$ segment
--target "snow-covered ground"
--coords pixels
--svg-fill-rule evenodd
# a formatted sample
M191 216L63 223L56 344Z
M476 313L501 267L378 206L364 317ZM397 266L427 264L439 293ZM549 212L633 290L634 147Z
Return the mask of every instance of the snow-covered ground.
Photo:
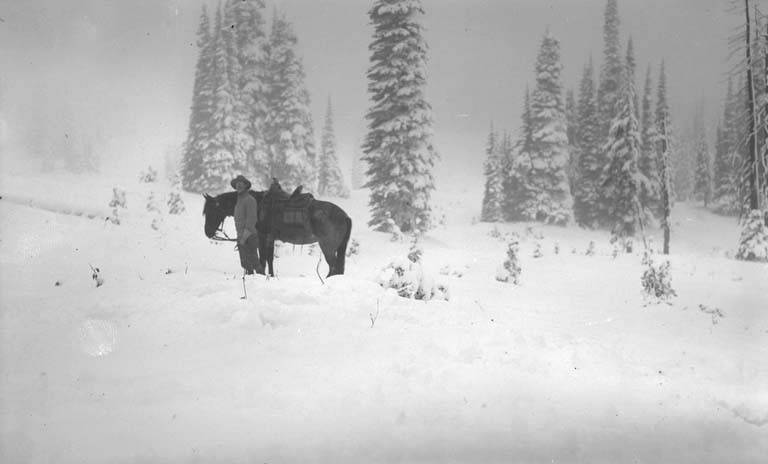
M449 266L450 302L404 300L376 285L376 276L392 257L406 255L409 243L392 243L387 235L367 230L367 196L363 190L338 203L353 217L353 238L360 242L360 254L349 259L346 274L321 283L314 273L318 258L306 247L281 246L276 264L279 279L248 279L248 299L243 301L239 262L230 244L209 243L202 231L202 196L186 195L186 214L165 217L160 231L153 230L145 205L148 191L166 192L168 187L127 182L128 206L120 226L105 221L114 180L99 178L13 176L0 178L0 463L197 462L201 463L304 462L400 462L759 463L768 455L768 266L729 259L738 241L738 224L692 205L677 204L671 257L672 283L679 296L670 304L650 304L642 296L640 253L612 257L607 234L571 228L498 224L499 233L520 232L522 275L519 287L493 280L505 256L506 242L491 236L492 224L472 224L480 203L478 196L458 190L435 195L446 222L425 239L424 266L430 273ZM105 284L97 289L88 265L99 267ZM584 256L591 240L596 242L597 255ZM539 259L531 256L538 241L545 255ZM723 318L706 313L700 308L722 310Z

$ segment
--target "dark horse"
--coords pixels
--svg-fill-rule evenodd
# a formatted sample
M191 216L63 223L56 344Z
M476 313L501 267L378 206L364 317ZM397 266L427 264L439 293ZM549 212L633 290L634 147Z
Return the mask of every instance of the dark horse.
M304 220L288 224L282 220L280 214L291 196L281 190L248 191L257 200L258 210L258 219L257 228L259 244L259 258L262 266L268 265L269 273L273 277L274 241L278 240L287 243L304 245L318 242L329 268L328 276L344 274L346 251L351 232L352 223L350 217L338 206L330 202L308 198L306 202ZM203 213L205 217L205 235L209 238L216 238L227 216L233 216L238 193L233 191L221 194L215 197L204 193L205 203Z

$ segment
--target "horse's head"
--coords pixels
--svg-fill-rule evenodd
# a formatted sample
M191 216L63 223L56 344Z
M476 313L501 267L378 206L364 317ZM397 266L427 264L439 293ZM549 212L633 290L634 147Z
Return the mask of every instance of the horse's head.
M227 216L228 215L223 201L220 197L213 197L207 194L203 194L205 201L203 212L205 219L205 235L209 238L213 238Z

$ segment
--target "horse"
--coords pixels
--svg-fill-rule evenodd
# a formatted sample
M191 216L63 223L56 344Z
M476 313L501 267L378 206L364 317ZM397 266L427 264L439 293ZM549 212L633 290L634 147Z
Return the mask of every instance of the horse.
M333 203L321 200L309 199L306 209L306 221L288 225L280 219L281 205L292 197L280 189L279 191L248 191L257 200L258 214L257 230L259 243L259 259L262 265L268 265L269 276L273 276L274 240L300 245L318 243L329 267L328 277L344 273L345 267L346 250L351 233L352 223L351 218L338 206ZM225 192L215 197L204 193L205 203L202 213L205 217L205 235L209 238L222 240L216 233L223 232L222 225L227 216L233 216L238 192Z

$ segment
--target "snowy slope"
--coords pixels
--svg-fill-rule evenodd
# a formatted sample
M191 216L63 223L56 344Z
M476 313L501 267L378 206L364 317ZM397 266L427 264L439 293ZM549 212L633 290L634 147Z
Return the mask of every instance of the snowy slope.
M406 254L408 243L392 243L386 235L367 230L366 191L355 191L351 200L338 200L352 217L361 252L348 262L347 274L319 283L309 247L281 246L276 264L279 279L248 279L248 299L243 301L239 264L231 245L210 243L202 234L202 197L186 195L187 213L166 219L160 232L152 230L144 206L149 190L166 192L168 187L125 182L129 207L120 226L103 222L114 179L0 178L0 462L591 462L763 462L768 452L768 273L766 266L728 259L739 237L736 223L689 205L676 206L671 282L679 295L671 305L647 303L640 292L640 255L612 256L607 234L576 229L519 225L497 225L499 232L521 233L522 283L517 287L494 281L495 270L502 262L507 244L488 235L494 225L471 223L479 209L480 199L463 191L436 194L447 224L425 239L424 267L435 274L446 265L464 275L448 277L451 301L426 303L402 299L375 284L377 273L392 257ZM106 284L96 289L88 264L100 267ZM722 310L723 319L702 312L699 305ZM583 255L591 239L597 244L597 256ZM531 257L537 240L545 253L541 259Z

